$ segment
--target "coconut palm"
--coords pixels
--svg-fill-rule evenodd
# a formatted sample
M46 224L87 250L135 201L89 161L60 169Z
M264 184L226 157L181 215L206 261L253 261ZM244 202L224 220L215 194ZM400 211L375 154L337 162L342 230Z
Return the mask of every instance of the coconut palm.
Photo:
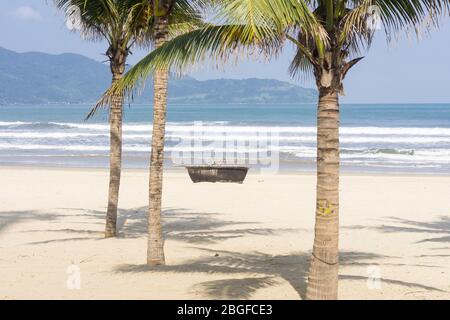
M164 243L161 218L162 190L164 154L164 143L166 119L168 82L169 74L168 68L158 68L154 73L153 127L150 168L149 191L148 236L148 250L147 261L149 265L161 265L165 263L164 250ZM153 48L158 48L165 44L169 39L199 27L203 25L200 13L200 9L205 7L207 0L136 0L137 4L129 9L128 13L134 15L133 11L145 10L148 25L144 34ZM123 98L123 92L117 92L109 97L106 105L114 106L116 97ZM98 110L99 104L87 116L91 117ZM139 16L140 20L142 23L142 16ZM117 201L115 207L117 213Z
M145 41L145 33L149 26L150 18L148 8L142 0L54 0L57 7L66 11L71 15L70 19L74 19L84 37L91 40L106 40L109 46L106 52L112 75L112 84L116 83L124 74L127 60L131 49L137 42ZM116 237L116 229L122 159L122 140L123 96L120 92L112 97L109 111L110 133L110 171L108 200L106 218L105 237Z
M109 45L106 55L109 61L112 75L112 86L122 78L125 71L127 59L134 45L151 45L153 41L158 42L156 38L159 33L152 31L159 28L156 19L156 13L153 2L146 0L54 0L58 8L65 10L76 23L84 37L91 40L106 40ZM111 96L109 112L110 132L110 170L109 187L105 233L106 238L116 236L117 215L122 162L122 128L124 95L120 92ZM171 16L171 20L165 19L167 33L172 36L191 30L201 22L199 15L191 7L180 1L178 5L174 7L174 12ZM88 118L94 115L95 110L89 114Z
M277 55L285 43L292 43L296 50L290 69L292 75L303 73L313 75L318 89L317 129L317 175L315 235L306 295L306 299L336 299L338 295L339 239L339 169L340 163L339 152L339 95L343 93L343 83L348 71L362 59L361 53L369 48L375 34L374 22L379 21L389 39L402 30L412 31L419 27L424 20L437 24L439 15L450 7L449 0L234 0L224 0L215 4L216 16L211 20L217 23L177 37L147 56L125 75L123 79L106 94L105 98L117 92L131 92L137 81L145 79L154 69L171 67L178 70L184 70L196 62L209 58L216 62L223 62L240 51L253 53L257 50L270 57Z
M161 68L154 71L154 92L153 115L153 128L151 150L150 168L149 191L148 233L147 260L148 265L165 265L164 242L161 215L163 179L164 153L164 146L166 119L169 68ZM177 0L162 0L156 3L155 17L154 42L155 48L159 48L165 44L168 40L168 19L174 4Z
M148 233L147 260L147 264L152 266L165 264L164 245L162 222L161 218L162 208L163 174L164 158L164 148L167 105L167 100L169 73L169 67L156 68L153 74L154 90L153 113L153 123L150 167L149 190ZM154 0L152 3L154 21L153 40L154 48L158 49L167 43L170 37L170 20L178 21L181 20L188 24L188 28L194 28L202 25L200 14L201 9L205 7L208 1L204 0ZM182 28L178 28L178 32L184 31ZM184 19L177 17L181 14Z

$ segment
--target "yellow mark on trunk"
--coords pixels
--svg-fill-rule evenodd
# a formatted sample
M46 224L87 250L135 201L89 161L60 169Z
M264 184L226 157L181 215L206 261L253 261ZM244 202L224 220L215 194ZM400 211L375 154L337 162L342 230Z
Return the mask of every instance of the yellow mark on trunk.
M331 204L327 202L329 201L323 200L319 200L318 202L318 206L317 211L319 215L325 216L329 216L335 213L335 207Z

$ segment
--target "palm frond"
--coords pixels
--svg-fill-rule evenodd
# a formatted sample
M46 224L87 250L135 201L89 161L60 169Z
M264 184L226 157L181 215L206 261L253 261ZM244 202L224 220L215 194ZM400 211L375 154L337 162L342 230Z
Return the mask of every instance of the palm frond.
M132 96L136 86L142 86L147 78L158 68L170 68L175 72L180 72L200 61L205 61L208 57L215 64L222 64L232 57L245 56L256 52L261 56L269 57L276 56L282 49L286 34L294 30L300 30L304 33L311 34L318 42L327 43L326 33L304 0L237 0L213 1L209 4L213 4L216 13L212 19L217 24L211 24L175 38L167 44L149 54L129 71L114 87L107 91L94 108L94 112L101 106L108 105L113 94L124 91L128 96Z
M340 24L340 30L339 41L348 48L353 55L359 54L363 49L367 49L372 42L375 30L374 26L369 24L377 19L386 34L389 41L395 35L400 33L401 31L418 30L426 19L431 24L437 26L440 18L446 12L450 9L450 1L446 0L398 0L394 1L386 0L362 0L358 1L354 1L354 6L344 15Z
M134 45L138 45L142 47L150 47L153 43L156 12L156 6L158 9L165 8L167 3L170 8L169 23L169 37L175 37L182 34L206 26L203 22L201 9L211 5L215 0L172 0L168 1L128 0L53 0L58 8L66 11L72 7L77 8L80 14L81 30L85 37L94 40L100 40L104 39L108 41L109 47L106 54L112 62L118 52L127 56Z
M249 32L246 26L225 25L219 26L209 25L201 29L195 30L177 37L172 40L165 45L153 51L134 66L125 74L123 78L107 91L99 101L94 109L93 115L100 107L110 104L110 98L115 94L123 92L128 96L132 96L135 91L135 87L143 87L147 78L157 69L162 69L171 68L175 72L180 72L200 61L204 60L207 58L211 59L213 63L222 64L240 53L249 53L257 50L259 54L270 56L274 56L281 50L283 39L272 34L260 38L256 38L256 33ZM264 34L263 30L256 30L260 36Z

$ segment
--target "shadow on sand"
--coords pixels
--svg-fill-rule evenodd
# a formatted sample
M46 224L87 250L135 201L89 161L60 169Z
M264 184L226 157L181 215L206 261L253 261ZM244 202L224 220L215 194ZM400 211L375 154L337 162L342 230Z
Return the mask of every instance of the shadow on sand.
M302 252L285 255L272 255L260 252L238 252L214 250L205 246L229 239L255 235L267 236L297 231L299 229L282 229L258 228L258 222L238 222L220 219L221 215L212 213L198 213L185 209L168 209L163 212L165 238L189 243L202 252L201 257L176 265L149 268L147 265L121 265L114 268L114 273L158 273L162 272L219 274L224 276L224 279L202 282L195 285L192 290L213 299L247 299L260 289L276 285L281 280L288 282L301 298L305 296L307 274L310 256L310 252ZM21 232L43 232L71 234L75 237L42 241L33 244L43 244L94 239L102 240L102 232L98 230L97 224L102 224L105 217L103 211L90 211L79 209L70 209L75 214L65 214L64 217L83 221L89 216L89 223L84 225L85 229L64 228L49 230L25 230ZM444 216L439 221L429 222L419 222L394 218L388 218L397 224L402 224L405 226L380 226L374 228L381 232L410 232L444 234L449 235L450 220ZM146 207L120 211L118 224L119 238L132 238L145 237L147 232L146 221ZM10 225L21 221L38 220L57 220L63 215L28 212L11 212L9 213L0 213L0 232ZM343 251L341 255L341 265L370 265L377 264L377 259L392 258L371 253ZM422 284L382 278L384 282L406 287L437 291L442 291ZM367 281L367 277L354 275L341 275L340 279L351 281ZM446 237L428 238L419 242L446 242ZM358 226L348 228L363 228ZM95 226L95 230L88 229ZM389 264L401 266L403 264Z
M49 221L57 218L59 216L55 214L45 213L39 213L35 211L13 211L11 212L0 212L0 233L4 232L7 228L12 226L18 223L30 221Z
M240 274L241 278L234 277L230 278L203 282L194 286L193 290L205 295L209 298L216 299L248 299L256 290L277 284L280 278L288 282L294 289L300 298L305 296L310 253L300 253L285 255L270 255L258 252L250 253L243 253L196 248L203 250L208 256L186 262L179 265L155 267L149 267L145 265L120 265L114 271L118 273L156 273L160 272L191 273L200 273L230 275ZM374 260L387 257L369 253L355 252L341 252L341 265L353 265L361 261L365 261L369 264L370 260L374 264ZM439 289L416 283L382 278L382 282L412 288L417 288L435 291L442 291ZM340 279L345 280L366 282L369 277L349 275L341 275Z
M430 237L428 236L414 243L450 243L450 217L446 216L440 216L437 220L428 222L417 221L399 218L397 217L386 217L383 221L390 224L383 223L382 225L373 227L359 226L354 226L342 227L346 229L369 229L378 231L384 233L412 233L432 235L440 235L436 237ZM443 249L449 249L448 247Z
M211 213L199 213L184 209L165 209L163 213L164 234L165 238L175 240L196 244L210 244L234 238L238 238L250 235L274 235L286 232L294 232L298 229L281 229L263 228L253 227L259 222L239 222L220 219L221 214ZM130 210L122 210L118 222L118 227L119 237L131 238L147 236L147 208L142 208Z
M278 229L258 227L259 222L241 222L222 220L220 214L210 213L198 213L185 209L167 209L163 211L164 238L195 244L213 244L230 239L253 235L265 236L298 231L298 229ZM46 214L31 212L16 212L0 213L0 233L6 226L25 221L42 220L49 221L56 226L52 229L28 229L20 231L25 233L70 234L74 237L51 239L34 242L28 244L42 244L88 240L102 240L104 232L102 231L105 217L105 213L101 211L72 208L60 208L65 211L65 215L55 214ZM137 209L120 210L117 223L118 238L132 238L147 237L147 207L135 208ZM79 228L66 228L71 224L83 225ZM65 228L57 228L62 223Z

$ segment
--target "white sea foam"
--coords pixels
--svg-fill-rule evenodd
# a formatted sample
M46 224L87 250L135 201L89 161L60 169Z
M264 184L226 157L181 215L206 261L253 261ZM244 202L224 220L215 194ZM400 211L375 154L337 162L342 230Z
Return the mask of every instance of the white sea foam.
M166 130L176 132L190 132L194 130L199 130L203 132L237 132L242 133L265 132L309 134L315 135L317 130L312 126L269 126L237 125L230 125L229 122L193 122L188 124L179 122L169 122ZM341 127L340 132L347 135L392 135L415 136L446 136L450 137L450 128L428 127L429 128L411 127ZM6 127L11 126L48 125L49 127L58 126L62 128L67 128L87 130L109 131L109 124L105 123L71 123L51 122L47 123L31 122L6 122L2 121L0 126ZM140 131L151 132L152 128L152 123L125 123L123 126L124 131Z
M14 145L8 144L0 144L0 150L33 150L64 151L109 151L109 146L74 145L51 145L29 144ZM168 152L208 152L213 151L218 153L221 152L236 152L240 153L263 152L269 151L269 148L237 148L233 149L223 148L216 148L208 146L202 146L198 147L167 147L164 149ZM150 146L146 145L124 145L123 151L128 152L150 152Z
M233 125L227 122L206 122L201 125L183 122L170 122L167 126L167 138L169 142L166 148L167 153L176 152L236 152L239 158L250 152L279 152L281 157L297 158L301 160L314 161L316 157L316 128L311 126L255 126ZM411 166L450 166L450 128L388 127L342 127L340 131L342 147L341 157L343 163L364 164L374 166L378 165ZM13 121L15 122L0 121L0 149L4 155L8 155L8 150L14 150L19 154L31 157L55 153L85 155L93 153L107 156L109 151L109 125L105 123L68 123L54 122L46 123ZM123 149L125 153L149 153L152 125L148 123L125 123L123 139L124 143ZM227 149L222 148L222 143L227 143Z
M207 132L240 132L244 133L261 132L296 133L316 134L316 128L307 126L271 126L231 125L227 122L198 122L187 125L179 122L169 122L167 125L167 130L177 132L190 132L195 129ZM339 130L342 134L357 135L406 135L433 136L437 135L442 136L450 136L450 128L441 128L431 127L427 128L411 127L343 127ZM110 129L108 123L70 123L50 122L49 125L57 125L70 128L78 129L106 131ZM152 127L151 123L144 124L140 123L126 123L123 127L124 131L140 131L151 132ZM20 122L0 122L0 126L25 125L38 124L40 123Z
M78 132L71 133L61 132L0 132L0 138L4 138L37 139L59 139L74 138L97 137L107 137L107 135L103 134L88 133Z
M203 127L201 131L196 131L188 130L187 127L167 127L167 139L197 140L234 141L259 141L276 140L281 142L316 143L316 135L309 131L299 135L298 132L290 132L285 129L260 130L255 127L251 130L236 129L232 127L220 128L211 128ZM368 143L391 144L450 144L450 136L438 135L434 136L430 134L423 136L419 135L375 135L371 133L360 134L359 136L347 133L344 127L341 131L341 142L349 144L356 143L363 144ZM16 131L11 130L0 132L0 138L11 139L9 138L24 139L55 139L78 138L104 138L108 136L107 126L98 125L94 131L86 131L87 128L95 128L91 126L82 128L86 130L75 131L58 131L54 130L48 131L36 130ZM139 130L125 130L124 140L147 140L151 138L151 130L146 133L131 133ZM99 128L104 128L101 130L96 130Z
M18 122L20 121L12 122L8 122L0 121L0 126L4 127L7 126L14 126L27 124L31 124L31 122Z

